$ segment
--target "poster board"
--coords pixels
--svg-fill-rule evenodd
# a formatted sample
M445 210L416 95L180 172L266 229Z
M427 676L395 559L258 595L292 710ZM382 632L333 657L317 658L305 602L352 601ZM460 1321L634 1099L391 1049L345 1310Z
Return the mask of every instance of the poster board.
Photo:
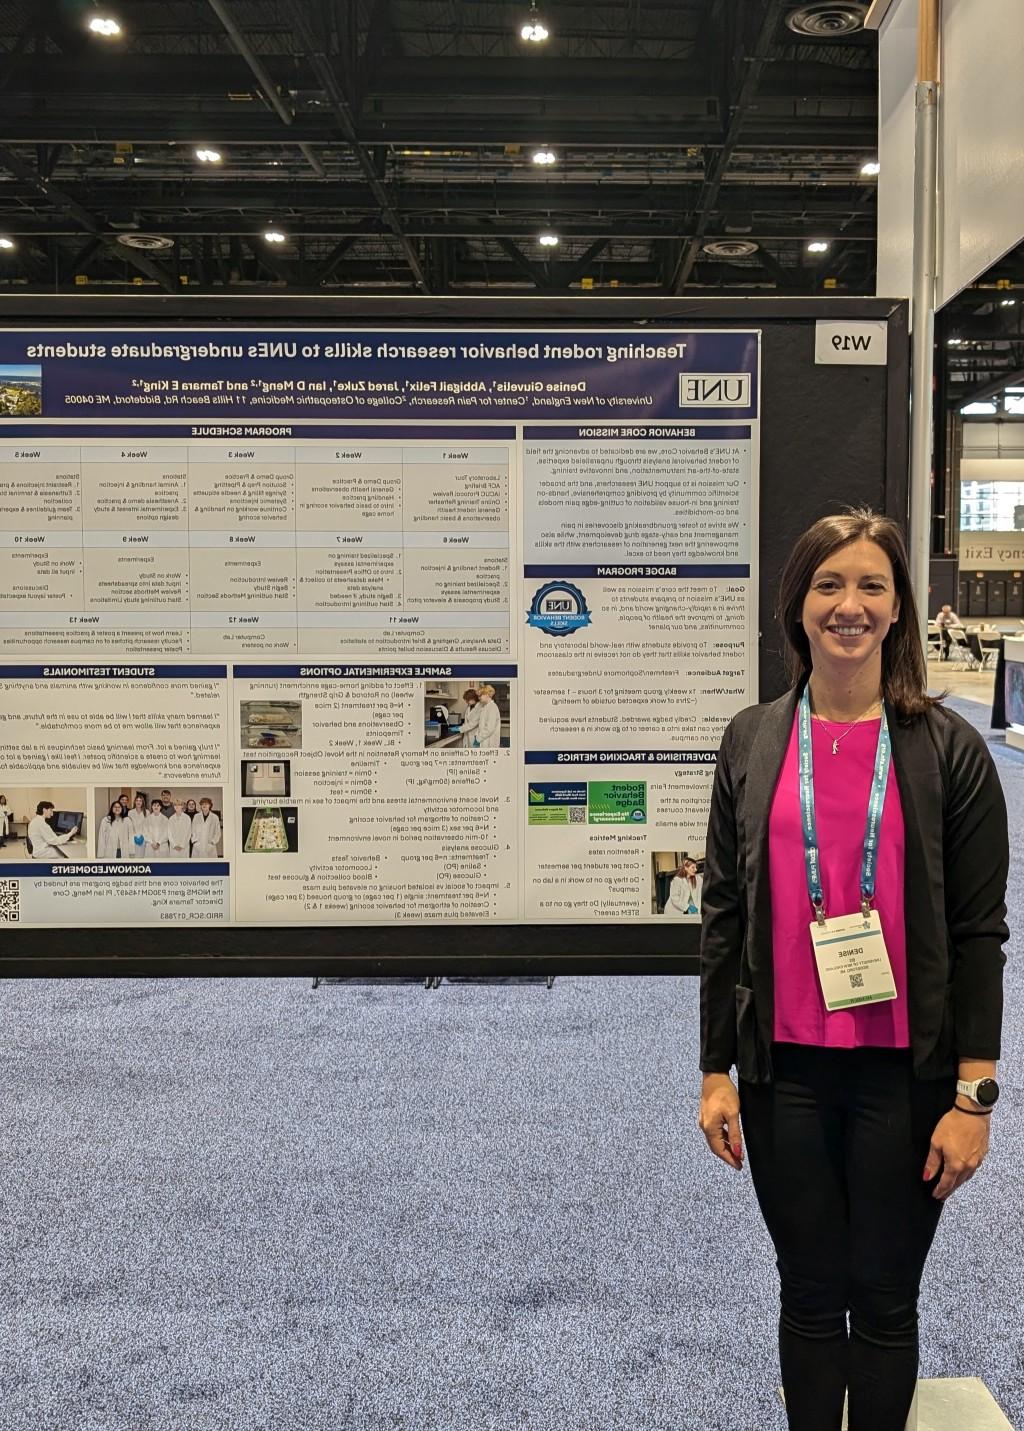
M655 303L478 304L375 301L309 320L298 303L224 322L207 304L113 318L11 322L0 332L0 553L8 574L0 610L0 788L15 816L0 862L0 930L10 971L485 972L691 968L697 950L704 829L718 742L730 716L778 681L777 655L762 631L766 545L775 578L778 545L841 499L902 511L906 310L890 304L773 306ZM885 320L888 360L881 367L815 362L815 321ZM770 403L799 412L775 464L765 462Z

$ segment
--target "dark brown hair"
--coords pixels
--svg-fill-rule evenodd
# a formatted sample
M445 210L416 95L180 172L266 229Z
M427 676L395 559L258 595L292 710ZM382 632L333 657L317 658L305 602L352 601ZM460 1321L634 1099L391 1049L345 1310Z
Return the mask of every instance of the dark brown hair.
M927 667L919 632L919 619L910 579L908 555L900 526L893 520L864 507L821 518L797 539L780 579L777 612L786 645L786 669L793 684L801 684L811 671L810 645L802 623L803 605L815 572L830 554L851 543L863 539L877 544L887 555L893 570L896 594L899 600L899 619L892 625L882 645L882 690L888 708L904 721L921 714L937 701L927 693Z

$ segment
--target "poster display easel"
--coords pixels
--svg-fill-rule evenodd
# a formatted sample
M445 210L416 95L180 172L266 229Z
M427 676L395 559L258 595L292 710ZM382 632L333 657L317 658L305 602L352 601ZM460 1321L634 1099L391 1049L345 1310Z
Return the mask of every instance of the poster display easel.
M795 535L822 513L850 503L906 514L907 307L882 300L230 300L196 300L6 301L0 348L6 408L0 428L0 788L14 816L0 855L0 923L6 972L375 975L692 972L697 956L706 815L720 737L732 714L783 687L771 609L779 570Z

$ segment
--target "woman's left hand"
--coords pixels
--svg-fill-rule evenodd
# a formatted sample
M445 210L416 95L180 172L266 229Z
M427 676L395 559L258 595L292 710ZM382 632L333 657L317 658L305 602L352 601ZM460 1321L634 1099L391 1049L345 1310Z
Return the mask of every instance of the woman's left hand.
M923 1175L925 1182L932 1179L941 1171L942 1175L932 1193L936 1199L945 1200L953 1191L971 1178L983 1162L989 1147L989 1117L972 1115L951 1109L938 1123L933 1133Z

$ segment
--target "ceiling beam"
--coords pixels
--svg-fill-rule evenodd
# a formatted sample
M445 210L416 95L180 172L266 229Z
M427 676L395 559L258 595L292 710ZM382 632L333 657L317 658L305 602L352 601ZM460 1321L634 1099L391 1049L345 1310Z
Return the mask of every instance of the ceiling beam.
M400 218L385 184L378 174L371 155L359 140L352 110L321 40L316 34L303 0L288 0L286 10L291 16L296 37L305 50L306 57L324 90L336 120L361 169L386 223L397 238L417 284L423 292L430 293L430 286L414 244L404 232Z
M520 272L530 280L538 290L544 290L550 286L548 275L544 268L528 259L511 239L499 234L493 234L492 238ZM468 268L469 264L460 265L460 271Z
M696 211L696 229L683 251L679 266L671 284L671 291L676 294L681 293L690 277L717 202L726 171L736 148L750 108L756 94L761 74L779 24L784 0L765 0L760 28L751 54L744 57L745 66L721 145L711 160Z
M142 253L117 245L117 233L81 205L77 200L42 177L7 148L0 146L0 165L51 206L64 211L81 228L97 237L103 244L117 252L119 257L156 282L169 293L181 291L171 274Z
M689 179L674 183L599 182L551 184L466 176L444 183L408 182L402 185L403 223L415 224L438 214L543 215L555 210L576 221L597 220L592 233L600 232L602 217L628 213L635 221L653 217L680 226L695 210L702 188ZM181 214L199 217L212 211L242 221L242 227L255 225L254 213L266 208L322 220L323 216L380 215L379 206L363 184L351 178L321 185L285 179L279 182L233 179L227 173L213 182L205 179L146 181L129 168L102 179L93 170L80 179L96 208L128 221L140 215ZM855 200L847 189L835 185L811 194L799 184L755 186L748 183L724 186L716 203L719 213L742 215L744 228L781 222L801 223L805 217L833 221L834 230L851 218ZM16 184L0 188L0 203L13 198L17 207L22 203ZM873 218L866 210L851 231L873 228Z
M404 57L391 55L365 78L364 101L374 112L389 108L398 97L406 108L450 100L451 95L485 99L491 107L496 100L558 101L560 109L573 98L650 104L653 99L672 100L695 116L706 112L707 102L721 98L714 72L703 58L682 59L616 58L592 59L531 55L528 65L519 57ZM47 54L42 60L31 54L8 52L0 76L0 87L24 100L58 100L71 96L108 105L159 99L211 105L224 102L227 95L251 89L253 80L268 104L287 126L294 113L289 92L296 90L294 53L256 54L234 13L233 0L208 0L237 53L179 54L132 52L129 64L122 52L92 50L87 66L78 57ZM878 72L872 68L844 68L807 61L777 61L762 78L761 98L765 101L832 101L875 106ZM297 0L309 12L312 0Z
M594 241L580 258L574 262L565 277L564 281L567 286L586 275L588 269L606 247L610 239L602 236Z
M57 97L41 112L33 113L31 97L0 95L0 143L36 143L103 144L128 139L137 144L193 143L203 141L241 147L299 141L325 145L337 141L336 125L323 110L299 110L288 136L283 135L276 117L224 98L220 106L191 99L160 112L152 101L139 96L134 105L99 95L95 104L76 99L73 105ZM485 145L503 147L511 138L522 144L551 142L554 127L561 144L587 148L663 150L698 147L714 151L722 142L722 129L705 115L666 112L666 105L640 114L586 109L581 102L575 111L563 111L555 124L550 117L519 112L504 115L482 110L460 117L437 111L381 115L360 121L355 128L360 144L420 148L462 148ZM877 147L877 120L871 116L843 118L827 115L773 115L760 113L749 116L742 149L801 152L846 152L859 157Z
M314 270L313 277L314 286L325 283L336 270L346 255L356 242L358 235L350 234L340 239L331 251L319 264Z
M614 213L604 218L558 216L558 230L561 238L608 242L616 239L657 241L688 238L673 214L618 218ZM539 219L532 221L518 217L488 216L474 211L461 216L456 210L448 219L436 220L430 215L409 218L405 226L408 234L425 239L494 237L499 234L514 240L529 239L536 235ZM205 234L216 236L257 236L264 226L249 215L215 213L206 218L184 218L169 212L147 215L147 223L156 230L181 238ZM320 215L307 212L305 220L281 215L291 237L336 241L347 235L389 235L377 216L330 212ZM802 245L806 239L806 222L800 217L790 220L782 214L746 230L743 236L759 243ZM38 221L25 216L4 223L4 231L16 238L57 238L78 234L79 227L68 222ZM841 242L873 248L877 238L873 228L866 225L855 233L843 233ZM828 239L841 237L828 226L820 225L815 229Z
M972 388L956 387L949 395L949 406L960 406L970 402L980 401L1000 393L1006 386L1015 386L1024 382L1024 369L1018 369L1004 373Z
M284 100L259 57L255 54L234 18L227 0L207 0L220 20L236 49L251 71L266 101L288 127L294 123L294 112ZM326 172L319 158L306 142L298 141L298 147L319 178L326 178ZM223 85L223 76L219 84Z

